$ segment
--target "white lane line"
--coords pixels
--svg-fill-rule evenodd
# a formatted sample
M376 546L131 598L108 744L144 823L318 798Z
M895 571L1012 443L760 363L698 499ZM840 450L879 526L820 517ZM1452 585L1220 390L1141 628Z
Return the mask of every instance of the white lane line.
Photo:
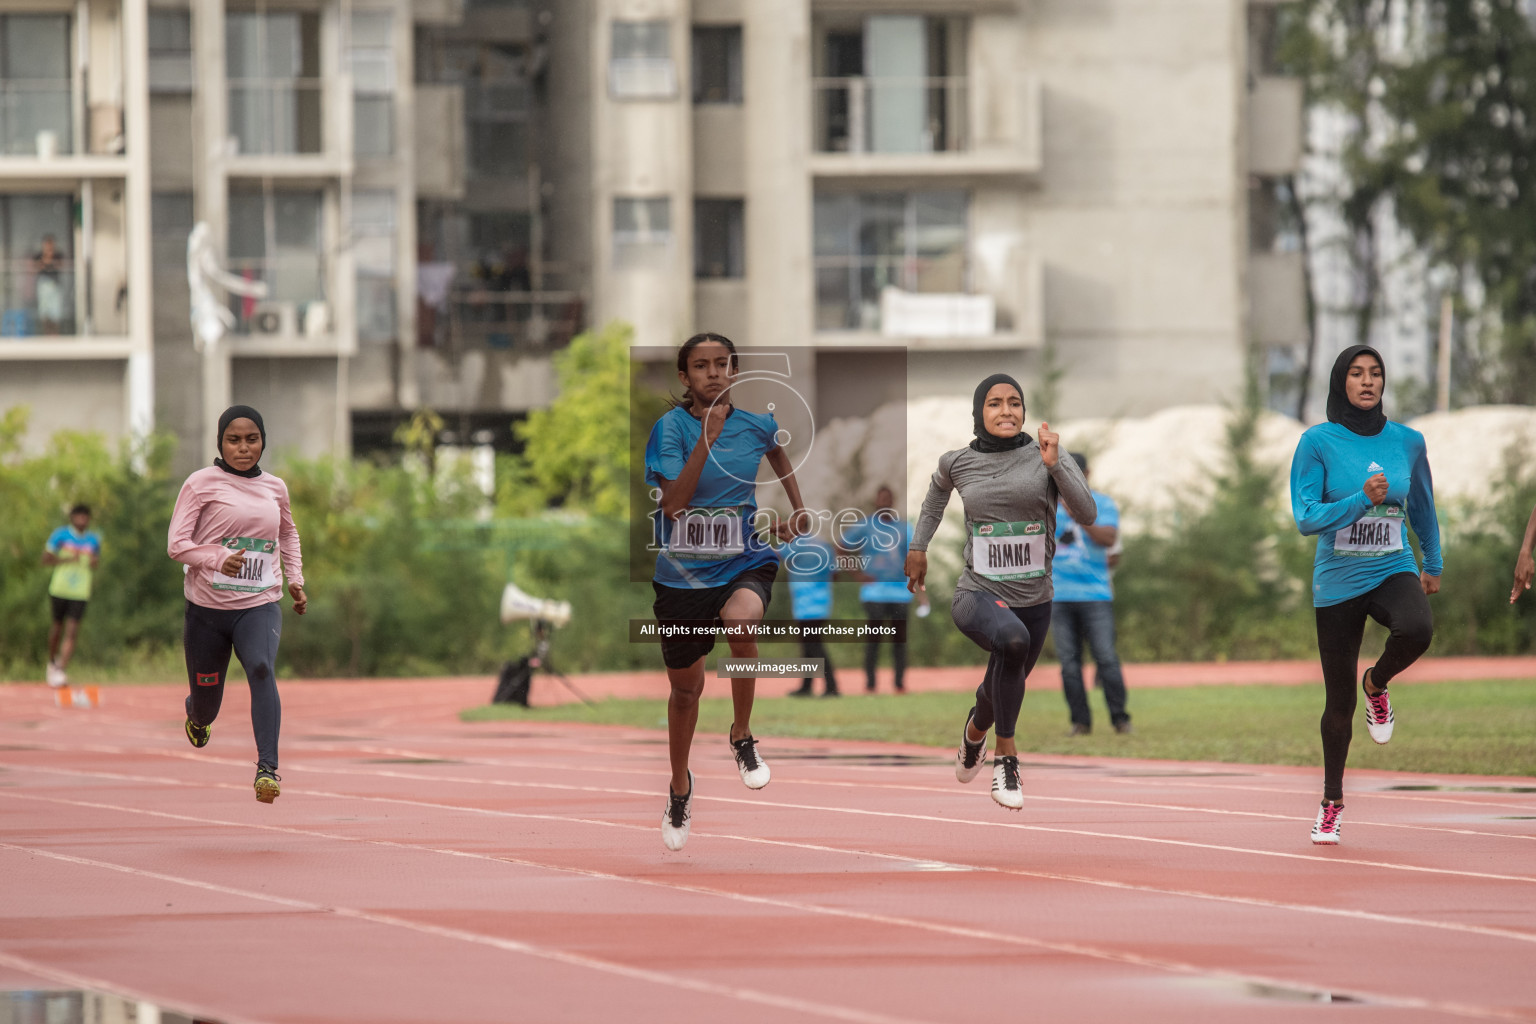
M1447 803L1463 806L1469 805L1509 811L1536 813L1536 805L1513 802L1525 798L1529 794L1509 794L1511 801L1501 801L1486 799L1489 794L1472 791L1461 795L1434 795L1424 792L1395 792L1384 790L1355 790L1361 794L1376 799L1415 803ZM1315 789L1292 789L1249 785L1237 783L1203 782L1164 776L1123 776L1103 775L1102 781L1131 786L1165 785L1181 788L1205 788L1229 791L1253 792L1318 797L1319 791ZM1536 787L1536 778L1528 782ZM1426 781L1423 785L1441 785ZM1416 773L1401 773L1410 776Z
M1202 966L1169 959L983 929L743 893L706 886L630 876L560 864L548 864L527 859L325 833L285 826L254 825L96 803L36 798L44 801L76 804L120 813L154 816L197 823L287 833L514 865L521 867L726 899L731 901L786 910L1011 945L1184 975L1288 988L1301 987L1332 992L1364 1001L1406 1009L1432 1010L1470 1018L1527 1022L1536 1018L1500 1008L1336 988ZM601 824L634 831L652 831L648 826L600 822L543 815L517 815L586 824ZM97 861L100 866L153 877L169 877ZM190 883L220 891L239 892L206 883ZM83 858L37 851L47 855L83 862ZM347 794L314 794L348 798ZM810 847L841 853L828 847ZM364 915L366 919L384 915Z
M1263 812L1082 797L1063 797L1026 794L1026 800L1073 805L1082 804L1267 819L1276 821L1309 822L1311 818ZM453 761L469 766L590 773L591 766L489 758L437 757L431 753L398 748L318 747L310 746L311 750L384 754L404 758ZM1535 842L1536 834L1505 833L1471 829L1369 820L1351 817L1352 827L1378 827ZM925 786L910 784L848 782L788 778L783 780L792 784L845 788L865 788L945 794L954 794L954 787ZM152 751L148 753L185 761L241 764L245 762L180 751ZM354 774L384 774L371 770L302 765L306 770L339 772L350 771ZM604 766L599 770L611 774L654 776L652 771ZM507 785L538 786L532 782L510 783L503 780L442 779L462 783L471 781L486 785ZM147 753L132 748L88 748L113 754ZM736 776L700 774L698 778L731 781ZM440 776L401 776L428 782ZM1277 791L1261 787L1246 787L1266 794ZM1330 861L1348 862L1338 858L1324 858ZM635 790L613 790L635 794Z
M1176 846L1207 850L1337 864L1353 864L1377 868L1504 881L1536 883L1536 877L1478 872L1339 857L1312 855L1082 829L995 821L986 821L910 813L715 796L700 793L697 800L738 804L757 807L770 806L793 810L857 815L1074 835ZM649 797L656 795L650 790L626 790L555 783L537 783L514 780L491 780L468 777L430 775L382 769L370 770L310 765L303 768L312 772L369 777L395 778L412 781L486 785L512 788L547 789L603 794L612 793Z
M150 1003L161 1009L191 1014L195 1017L217 1019L222 1024L261 1024L259 1020L231 1015L229 1012L191 1004L184 1000L160 995L114 982L62 969L23 957L0 951L0 964L74 989L111 994L143 1003Z
M871 850L731 834L699 831L696 835L761 845L879 859L914 865L937 865L949 869L1086 885L1096 887L1220 903L1467 934L1536 944L1536 933L1454 922L1414 918L1348 908L1327 907L1140 884L1110 879L911 856ZM396 798L305 790L305 796L397 804L491 816L652 832L652 826L555 814L510 811ZM198 823L203 822L315 835L344 840L419 849L409 844L284 827L222 821L132 807L136 813ZM116 805L0 790L0 797L112 810L124 809ZM242 790L239 786L217 783L195 784L167 778L137 777L141 780L172 786ZM56 770L66 774L97 775L86 771Z
M1423 866L1386 861L1288 852L1057 826L1033 825L1003 821L988 821L912 813L727 797L699 794L695 800L758 807L773 807L788 810L993 828L1042 833L1071 835L1254 856L1415 873L1536 884L1536 877ZM508 780L491 780L460 776L430 775L384 770L349 769L322 765L293 766L311 773L467 785L478 785L527 790L532 789L587 793L604 796L625 795L652 798L655 791ZM100 771L100 777L141 780L145 777ZM28 766L37 771L71 774L72 770ZM241 762L207 758L227 765Z
M1025 801L1161 810L1209 815L1247 817L1294 822L1312 822L1311 813L1304 817L1267 812L1074 796L1050 796L1026 793ZM358 753L381 754L402 758L455 761L470 766L544 770L563 772L592 772L594 768L588 764L577 765L495 758L477 758L449 755L440 759L426 752L403 750L398 748L352 747ZM953 795L956 791L954 786L796 778L781 773L779 777L787 784L796 785L934 793ZM1350 827L1380 827L1536 842L1536 834L1491 832L1471 829L1366 820L1350 816ZM656 770L622 768L602 764L595 769L601 773L656 777ZM733 774L712 775L695 772L699 779L729 781L737 777ZM911 772L911 768L892 766L869 766L867 770Z
M513 940L339 905L326 905L228 886L44 849L0 842L0 850L39 856L63 862L268 903L290 909L323 914L408 930L426 935L478 945L666 987L820 1017L864 1024L921 1024L915 1020L769 993L743 987L723 985Z

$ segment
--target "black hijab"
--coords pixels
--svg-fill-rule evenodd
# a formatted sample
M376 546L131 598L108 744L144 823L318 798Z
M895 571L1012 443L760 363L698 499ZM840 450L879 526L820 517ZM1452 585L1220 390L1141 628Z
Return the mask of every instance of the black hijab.
M998 373L985 378L978 386L973 397L973 426L976 437L970 444L971 449L984 453L994 453L1014 450L1030 443L1033 439L1021 429L1018 435L1011 437L999 437L988 432L984 426L983 409L989 391L997 384L1008 384L1019 394L1022 406L1024 398L1021 388L1015 379L1006 374Z
M1379 434L1388 422L1383 410L1385 381L1385 366L1380 354L1371 346L1355 345L1340 353L1331 371L1327 407L1327 418L1331 422L1340 424L1358 435L1371 436ZM1375 358L1382 369L1382 394L1374 408L1367 410L1358 408L1349 400L1345 389L1350 365L1360 354L1367 354Z
M226 409L219 419L216 440L216 448L220 454L214 461L214 465L226 472L235 475L248 478L258 477L263 473L258 464L254 464L247 470L238 470L230 466L222 457L222 439L227 428L234 420L242 418L250 419L256 426L261 436L264 455L267 439L263 420L260 413L253 408L243 405L235 405Z

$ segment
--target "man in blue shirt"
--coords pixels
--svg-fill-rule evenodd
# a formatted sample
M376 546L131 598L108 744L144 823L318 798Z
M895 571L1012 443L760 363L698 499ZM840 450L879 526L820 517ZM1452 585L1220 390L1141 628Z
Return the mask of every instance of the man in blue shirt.
M870 627L895 627L901 631L902 640L891 639L895 692L905 692L906 645L904 634L913 595L908 589L904 566L913 531L911 523L901 519L894 507L894 493L888 486L881 486L876 493L875 510L869 518L848 528L842 538L845 553L862 559L864 582L860 589L860 597ZM880 636L872 635L866 639L865 656L866 692L875 692ZM927 596L919 595L919 616L926 614Z
M1058 505L1055 554L1051 569L1054 587L1052 630L1060 663L1064 695L1070 711L1071 735L1091 734L1092 720L1084 683L1082 647L1085 640L1096 664L1096 684L1103 693L1115 732L1131 733L1131 719L1125 709L1126 691L1116 647L1112 586L1107 552L1119 542L1119 508L1109 496L1093 490L1098 513L1094 526L1077 525L1064 505ZM1089 471L1087 457L1071 452L1087 480Z
M793 619L810 634L803 634L801 640L802 656L807 659L821 658L824 666L824 697L839 697L834 667L821 634L816 631L825 629L831 616L833 600L832 580L836 570L836 553L831 545L812 535L802 535L788 540L776 550L789 580ZM790 692L789 696L813 696L813 677L806 676L799 688ZM788 523L781 527L780 538L789 538Z

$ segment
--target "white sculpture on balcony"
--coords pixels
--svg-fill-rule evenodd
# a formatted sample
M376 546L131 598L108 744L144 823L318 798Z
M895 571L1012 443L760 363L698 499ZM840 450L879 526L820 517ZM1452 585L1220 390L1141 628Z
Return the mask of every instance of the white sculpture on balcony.
M220 265L207 222L199 220L189 234L187 248L187 267L190 295L190 314L195 346L198 351L214 347L235 322L233 313L214 291L216 287L233 294L258 299L267 297L268 289L264 282L247 280L225 271Z

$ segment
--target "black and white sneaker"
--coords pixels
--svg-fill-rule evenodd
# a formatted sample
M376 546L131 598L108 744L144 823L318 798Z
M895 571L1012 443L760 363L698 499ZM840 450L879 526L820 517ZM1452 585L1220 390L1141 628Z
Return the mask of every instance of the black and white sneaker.
M964 784L972 781L979 773L986 760L986 737L973 744L968 739L968 732L972 722L975 708L974 707L967 713L965 724L962 729L962 740L957 756L955 772L957 780Z
M1008 809L1021 810L1023 802L1018 759L1016 755L1003 755L995 758L994 774L991 795L995 802Z
M694 779L690 769L688 774L689 789L686 794L679 796L672 792L669 784L669 797L663 815L661 827L663 841L668 850L675 851L682 849L688 839L690 830L691 802L694 790Z
M739 741L731 741L735 762L743 783L750 789L756 790L764 787L769 783L771 776L769 767L758 754L756 748L757 741L749 734Z

